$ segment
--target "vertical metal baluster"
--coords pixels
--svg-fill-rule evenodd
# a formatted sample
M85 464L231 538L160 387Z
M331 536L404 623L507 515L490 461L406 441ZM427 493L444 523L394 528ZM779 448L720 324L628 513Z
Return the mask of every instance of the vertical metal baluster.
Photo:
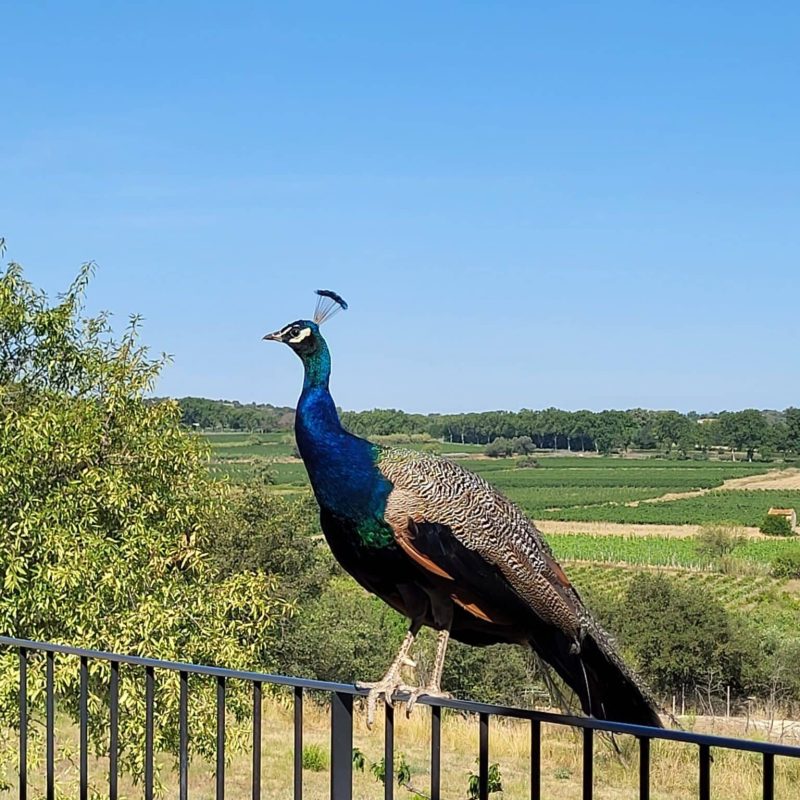
M188 675L187 671L180 671L179 676L180 683L179 704L179 800L188 800Z
M394 796L393 781L394 783L394 707L385 703L384 760L384 800L393 800Z
M489 766L489 716L485 713L480 713L479 718L479 796L480 800L488 800L489 794L488 776Z
M541 800L541 724L539 720L532 720L531 735L531 800Z
M88 800L88 661L86 657L80 657L80 689L79 704L80 750L79 754L80 768L80 788L79 792L80 800Z
M639 760L639 796L640 800L650 800L650 739L642 736L639 740L640 759Z
M146 667L145 682L145 762L144 767L145 777L144 786L145 800L153 800L154 794L154 766L153 762L154 754L154 672L153 667Z
M590 728L584 728L583 733L584 744L583 749L583 800L592 800L593 794L593 730Z
M764 753L764 800L774 800L775 794L775 756L771 753Z
M441 707L437 706L431 706L431 800L440 800L440 794L441 772L440 766L441 748Z
M302 800L303 787L302 778L303 723L303 689L300 687L295 687L294 692L294 800Z
M27 649L22 646L19 650L19 776L19 794L20 800L27 800L27 744L28 712L27 689Z
M118 764L119 744L118 739L119 709L118 705L119 695L119 662L112 661L110 679L110 731L109 754L109 794L110 800L118 800Z
M763 800L774 800L774 755L766 752L763 756Z
M261 750L262 742L261 725L262 703L262 683L257 681L253 683L253 733L252 782L252 800L260 800L261 796Z
M331 751L330 796L332 800L352 800L353 769L352 765L353 745L353 697L350 693L334 692L331 697Z
M54 653L49 651L46 655L46 796L47 800L55 800L55 785L54 781L55 763L55 709L54 686Z
M699 794L700 800L710 800L710 745L701 744L699 747Z
M226 681L224 677L218 675L217 680L217 743L216 774L216 796L217 800L224 800L225 792L225 701Z

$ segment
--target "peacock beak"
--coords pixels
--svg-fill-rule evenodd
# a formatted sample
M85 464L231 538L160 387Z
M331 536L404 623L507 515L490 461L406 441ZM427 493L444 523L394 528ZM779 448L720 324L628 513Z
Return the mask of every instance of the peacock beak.
M275 341L282 342L281 331L274 331L276 332L266 334L263 338L263 340Z

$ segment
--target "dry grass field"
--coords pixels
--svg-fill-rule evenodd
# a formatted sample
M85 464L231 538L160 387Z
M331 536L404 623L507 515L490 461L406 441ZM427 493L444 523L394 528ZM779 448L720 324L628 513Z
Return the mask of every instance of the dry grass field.
M273 697L263 702L262 797L274 800L292 799L293 764L292 719L290 708ZM442 797L448 800L467 800L469 772L477 769L478 719L445 711L442 722ZM542 777L543 797L577 800L581 797L581 738L577 732L551 725L542 726ZM530 797L530 726L526 722L492 719L490 731L490 763L499 763L502 781L504 800L525 800ZM633 800L638 797L638 747L630 737L617 738L618 753L606 739L595 738L595 796L601 800ZM656 800L676 800L697 797L698 763L696 748L676 743L654 743L652 747L652 797ZM761 763L758 755L713 750L712 796L719 799L754 800L761 797ZM420 705L408 720L401 708L395 715L395 753L402 753L411 768L411 784L423 797L429 792L429 751L430 711ZM383 786L370 774L369 765L383 755L383 720L380 715L372 732L365 727L362 714L358 714L353 744L365 754L368 768L354 774L354 797L360 800L383 799ZM65 797L77 797L76 748L76 729L63 723L59 728L59 777ZM226 769L226 797L230 800L244 800L251 795L251 754L234 754ZM310 702L306 704L304 735L306 745L317 745L327 754L329 750L329 721L327 708ZM777 758L775 797L792 800L800 795L800 761ZM193 761L190 772L190 797L197 800L211 800L216 796L213 765ZM319 771L303 771L304 799L309 800L329 798L329 772L327 766ZM178 797L177 776L168 757L158 759L165 798ZM106 761L101 759L90 762L90 778L100 797L106 795ZM717 733L740 734L744 731L686 719L683 725ZM120 788L128 798L142 797L142 787L123 779ZM398 786L394 796L411 800L415 793ZM41 789L41 764L30 774L35 784ZM72 759L63 757L64 745L72 752Z

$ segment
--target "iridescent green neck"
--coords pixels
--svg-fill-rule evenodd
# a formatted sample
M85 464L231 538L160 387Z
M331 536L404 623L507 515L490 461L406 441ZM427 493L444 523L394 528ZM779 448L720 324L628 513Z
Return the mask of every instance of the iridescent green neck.
M329 381L331 369L331 363L330 354L327 345L322 337L318 337L317 347L313 353L301 355L305 370L303 390L319 387L327 389Z

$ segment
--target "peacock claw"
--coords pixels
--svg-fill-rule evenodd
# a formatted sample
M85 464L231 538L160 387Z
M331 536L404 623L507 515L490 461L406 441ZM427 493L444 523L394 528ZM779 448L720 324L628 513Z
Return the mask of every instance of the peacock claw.
M427 687L422 687L412 690L407 701L406 710L406 716L408 717L412 714L413 709L420 697L424 696L433 698L446 699L453 699L453 694L442 690L437 686L429 686Z
M367 700L367 713L366 720L367 728L371 730L374 723L378 699L382 696L387 706L393 707L393 697L396 692L413 692L417 690L402 683L399 678L388 675L381 680L376 682L357 682L356 686L361 689L368 689Z

